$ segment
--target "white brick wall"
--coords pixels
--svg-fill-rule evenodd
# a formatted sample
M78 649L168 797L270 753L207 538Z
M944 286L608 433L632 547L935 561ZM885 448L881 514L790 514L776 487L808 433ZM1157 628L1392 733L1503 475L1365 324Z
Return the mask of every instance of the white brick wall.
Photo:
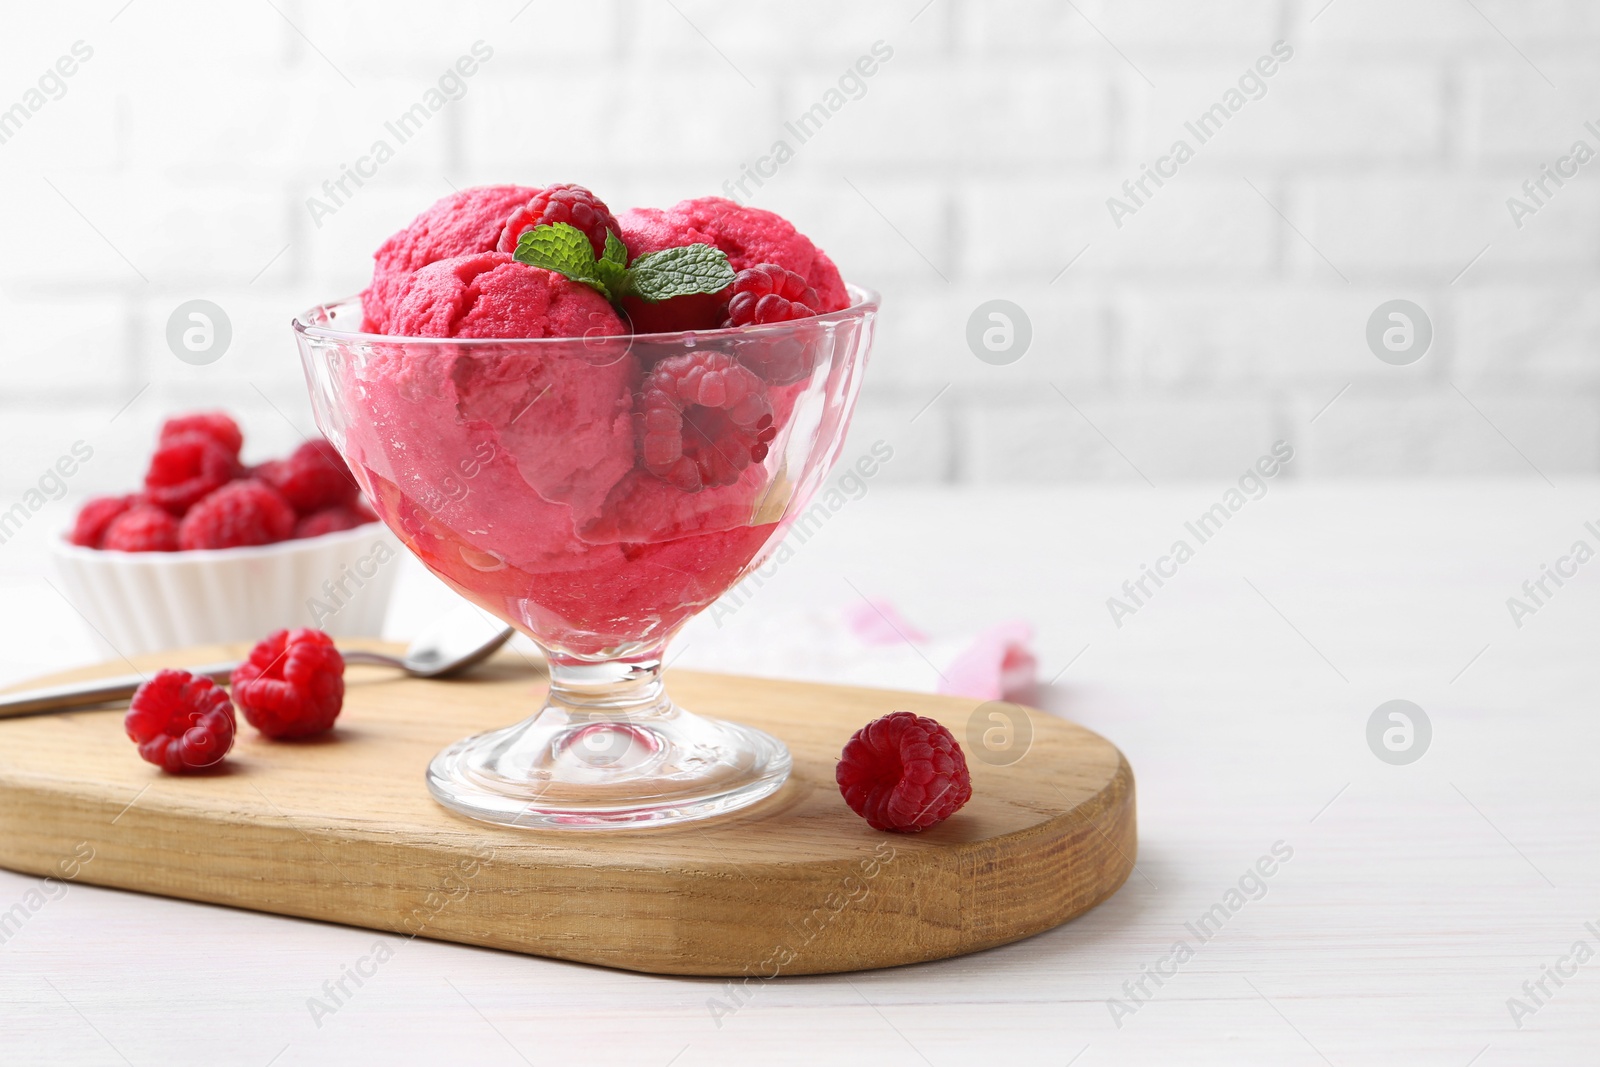
M1600 5L1567 0L1077 0L906 0L773 5L697 0L411 2L276 0L274 5L109 1L18 7L0 41L0 109L8 108L79 39L95 54L0 150L1 491L10 495L80 437L98 449L73 493L134 482L151 429L168 408L214 403L239 410L263 452L311 424L286 320L311 303L361 288L371 248L438 195L480 181L583 181L619 208L719 191L880 39L895 53L753 201L788 214L886 302L851 455L882 437L897 447L885 479L929 481L1228 478L1280 436L1296 442L1295 478L1493 474L1529 478L1600 471L1600 160L1585 168L1517 229L1504 201L1581 137L1600 148L1583 121L1600 119ZM304 205L479 38L495 50L454 101L334 215L315 225ZM1295 50L1249 101L1119 228L1106 201L1157 159L1280 38ZM1435 325L1434 348L1412 368L1380 364L1363 339L1367 315L1394 296L1421 302ZM195 296L219 302L234 320L233 350L208 368L182 365L165 348L166 315ZM1015 300L1033 320L1033 349L1008 367L979 362L964 341L967 315L990 298Z

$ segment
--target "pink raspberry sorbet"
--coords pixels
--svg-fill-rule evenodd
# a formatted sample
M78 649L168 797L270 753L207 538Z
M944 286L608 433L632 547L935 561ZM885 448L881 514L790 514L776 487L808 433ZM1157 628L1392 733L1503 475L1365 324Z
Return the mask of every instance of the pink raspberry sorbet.
M415 270L439 260L494 250L508 217L540 191L536 188L513 185L494 185L466 189L442 198L416 218L412 223L386 240L374 254L374 270L370 286L362 293L363 310L368 332L394 333L390 320L397 292Z
M726 198L707 197L683 201L669 209L634 208L618 216L619 233L632 259L672 247L698 243L709 244L725 252L735 272L764 263L774 263L805 278L818 294L823 314L849 306L848 294L838 269L826 255L784 218L764 209L742 206ZM713 329L720 327L725 294L678 297L652 305L632 297L623 302L636 333Z
M489 252L437 261L414 272L397 291L389 331L399 336L528 339L551 337L597 338L624 334L627 329L609 303L592 287L547 270L521 263L507 253Z

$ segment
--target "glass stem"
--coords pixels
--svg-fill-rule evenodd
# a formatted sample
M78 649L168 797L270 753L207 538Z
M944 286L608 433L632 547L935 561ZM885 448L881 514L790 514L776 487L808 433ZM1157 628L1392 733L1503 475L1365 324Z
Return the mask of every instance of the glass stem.
M659 648L644 655L603 662L582 661L547 653L550 677L548 707L557 708L576 721L615 720L638 721L664 717L672 709L661 679L662 664Z

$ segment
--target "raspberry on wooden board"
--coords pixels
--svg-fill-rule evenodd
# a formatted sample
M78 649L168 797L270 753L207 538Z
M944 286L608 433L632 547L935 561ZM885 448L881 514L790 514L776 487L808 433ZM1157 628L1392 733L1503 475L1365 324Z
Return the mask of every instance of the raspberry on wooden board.
M232 704L227 693L208 678L176 670L161 670L140 686L131 699L124 723L127 736L137 744L140 757L170 773L180 774L203 769L221 761L232 747L236 727Z
M342 707L344 660L329 636L317 629L279 630L256 645L248 657L231 675L232 694L247 722L273 739L298 739L330 730Z
M951 732L934 720L907 712L896 712L876 720L856 732L844 748L836 768L836 779L846 803L875 829L902 832L917 832L933 826L958 811L971 797L971 779L964 755Z

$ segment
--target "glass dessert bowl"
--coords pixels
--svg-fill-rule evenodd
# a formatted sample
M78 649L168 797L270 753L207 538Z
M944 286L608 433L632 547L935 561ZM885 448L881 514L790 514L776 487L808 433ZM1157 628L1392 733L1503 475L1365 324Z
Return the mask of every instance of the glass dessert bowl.
M522 340L397 338L363 333L357 299L315 307L293 322L318 424L346 460L382 519L420 560L453 589L535 639L549 660L549 693L542 707L519 723L459 741L436 756L428 771L429 788L442 805L479 820L528 827L621 827L681 822L735 810L773 793L789 775L790 756L779 740L747 726L700 717L672 702L661 681L664 648L676 630L768 557L822 483L842 447L879 305L875 293L852 286L850 308L779 324L700 332Z

